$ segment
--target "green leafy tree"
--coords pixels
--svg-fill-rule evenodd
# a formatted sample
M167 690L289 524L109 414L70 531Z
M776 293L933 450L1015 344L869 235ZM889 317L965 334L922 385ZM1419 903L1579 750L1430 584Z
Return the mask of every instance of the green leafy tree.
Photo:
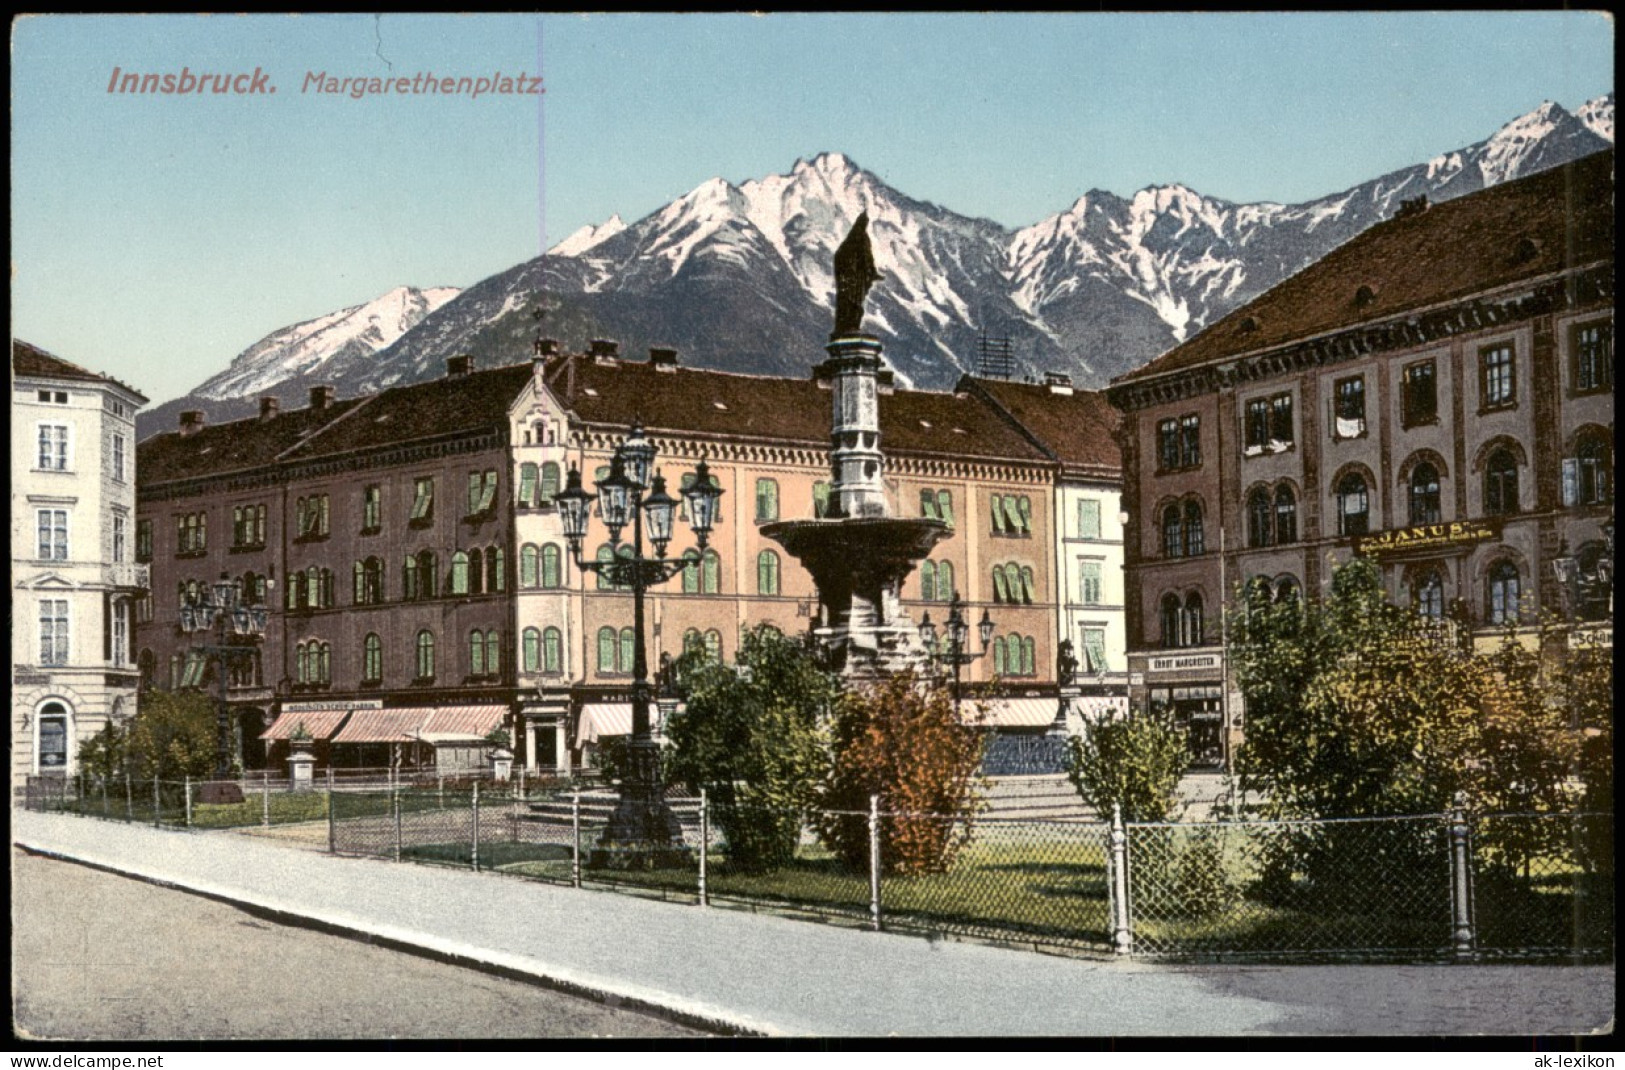
M978 769L985 741L981 728L961 723L947 689L922 685L909 673L843 694L835 715L830 772L821 793L820 836L850 869L864 869L868 865L869 845L866 813L871 795L879 795L881 810L888 815L881 823L880 850L883 873L913 875L945 871L970 836L972 818L980 804Z
M700 655L685 654L674 673L686 695L685 709L666 726L670 749L665 761L670 780L706 790L714 819L726 840L729 865L750 872L762 872L791 862L827 758L823 720L838 691L832 678L820 669L806 646L765 625L745 633L735 665L713 664Z
M1189 756L1184 733L1161 716L1147 715L1095 725L1086 735L1068 739L1068 776L1086 803L1103 816L1109 816L1114 804L1119 805L1125 821L1156 822L1168 820L1174 811L1176 787Z
M168 781L177 781L185 777L201 778L209 776L214 768L216 740L216 705L209 697L193 691L170 692L153 690L142 695L139 709L123 733L123 762L132 778L144 781L155 777Z

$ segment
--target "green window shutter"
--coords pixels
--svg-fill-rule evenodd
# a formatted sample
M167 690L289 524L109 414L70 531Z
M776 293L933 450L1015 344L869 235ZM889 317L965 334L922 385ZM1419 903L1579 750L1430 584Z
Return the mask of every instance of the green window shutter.
M937 490L937 516L951 528L954 526L954 515L951 492L946 489Z
M520 484L518 495L518 503L523 506L535 505L535 498L537 479L537 466L531 462L527 462L521 465Z

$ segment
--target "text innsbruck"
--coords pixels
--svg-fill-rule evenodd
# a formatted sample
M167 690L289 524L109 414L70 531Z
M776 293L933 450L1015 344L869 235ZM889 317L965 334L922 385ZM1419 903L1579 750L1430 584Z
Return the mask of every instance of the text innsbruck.
M425 70L409 76L371 77L331 74L325 71L306 71L299 93L345 96L355 99L384 96L460 96L472 99L495 96L536 95L543 93L542 78L523 71L509 75L499 70L480 75L441 75ZM180 72L154 73L129 72L115 66L108 83L107 94L187 96L272 95L278 91L269 74L258 66L251 72L195 72L184 66Z

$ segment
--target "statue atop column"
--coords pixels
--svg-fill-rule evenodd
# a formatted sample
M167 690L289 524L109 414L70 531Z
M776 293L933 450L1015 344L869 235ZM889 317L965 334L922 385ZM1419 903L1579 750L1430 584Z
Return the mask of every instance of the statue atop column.
M857 218L848 234L836 251L834 259L834 269L836 284L836 313L833 337L860 333L867 292L881 276L876 269L870 242L867 234L868 216L865 210Z

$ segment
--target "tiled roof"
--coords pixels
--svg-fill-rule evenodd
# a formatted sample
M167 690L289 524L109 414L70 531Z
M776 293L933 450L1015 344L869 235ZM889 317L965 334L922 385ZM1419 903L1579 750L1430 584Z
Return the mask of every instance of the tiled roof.
M1104 474L1121 472L1121 452L1113 436L1122 417L1101 392L1076 389L1061 393L1049 385L967 377L960 382L963 387L981 391L1039 442L1057 460L1067 467L1092 470Z
M148 399L138 391L111 377L96 373L60 358L26 342L14 338L13 343L13 375L21 377L27 377L109 383L133 394L145 403Z
M831 395L813 380L756 376L680 367L662 367L643 361L600 362L589 357L573 358L573 387L571 358L555 358L546 370L547 382L553 393L585 423L624 427L639 421L649 430L773 440L826 448L829 442ZM1046 461L1046 456L977 399L957 394L899 390L879 397L882 450L1029 461Z
M1612 258L1614 226L1612 150L1376 224L1315 263L1148 364L1113 380L1114 384L1134 382L1404 314Z
M360 405L360 400L337 401L324 410L306 409L284 411L265 421L250 418L202 428L184 437L177 430L151 436L137 445L137 469L142 486L258 468L273 463L277 457L340 415Z

